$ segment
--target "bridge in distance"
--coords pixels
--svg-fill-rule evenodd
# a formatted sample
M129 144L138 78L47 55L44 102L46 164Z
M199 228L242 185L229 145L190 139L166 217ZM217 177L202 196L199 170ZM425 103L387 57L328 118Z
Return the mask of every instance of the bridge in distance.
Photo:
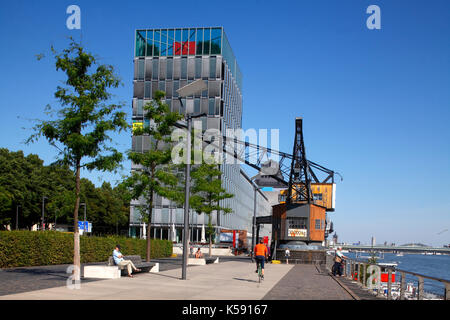
M430 247L423 247L419 246L415 247L411 246L375 246L353 245L342 245L342 248L351 251L360 251L369 252L371 251L384 252L399 253L397 252L414 253L427 253L436 254L434 253L449 254L450 256L450 248L442 247L438 248Z

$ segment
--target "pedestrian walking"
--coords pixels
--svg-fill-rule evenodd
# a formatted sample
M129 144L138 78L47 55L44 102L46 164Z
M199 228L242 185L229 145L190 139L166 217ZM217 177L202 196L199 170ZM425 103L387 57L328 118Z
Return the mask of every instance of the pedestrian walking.
M286 247L285 254L286 264L288 264L288 262L290 255L290 250L287 248Z

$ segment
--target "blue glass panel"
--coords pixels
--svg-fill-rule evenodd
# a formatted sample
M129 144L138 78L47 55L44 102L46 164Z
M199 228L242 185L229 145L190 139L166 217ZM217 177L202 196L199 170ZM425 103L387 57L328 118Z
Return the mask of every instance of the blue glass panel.
M154 33L154 42L153 55L155 56L159 56L160 54L160 30L155 30Z
M145 56L145 51L146 35L146 31L136 31L136 36L135 51L135 55L136 57L141 56Z
M162 56L166 56L167 54L167 30L162 30L161 33L161 40L160 55Z
M196 54L198 55L202 55L203 45L203 30L204 29L200 28L198 29L197 30L197 37Z
M148 30L147 33L147 37L146 52L146 56L152 56L153 54L153 32L152 30Z
M176 43L174 45L174 55L181 55L181 29L176 29L175 32L175 41Z
M210 41L211 37L210 36L211 28L205 28L204 31L204 43L203 54L210 54Z
M220 28L213 28L211 31L211 54L220 54L221 52L221 39L222 29Z
M168 35L168 56L172 56L174 51L173 52L174 40L174 30L169 30Z
M189 32L189 52L188 54L191 55L195 55L196 53L195 44L196 44L195 40L196 42L195 36L196 38L196 30L194 29L190 29Z

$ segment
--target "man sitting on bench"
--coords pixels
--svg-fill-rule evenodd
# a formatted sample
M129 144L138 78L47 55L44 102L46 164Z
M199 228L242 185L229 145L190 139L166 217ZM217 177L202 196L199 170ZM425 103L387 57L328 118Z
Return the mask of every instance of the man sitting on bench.
M132 269L139 272L141 270L135 267L135 265L129 260L124 260L122 253L120 251L120 245L116 245L115 249L113 252L113 258L116 265L120 267L123 266L127 266L128 276L132 278L133 277L132 273Z

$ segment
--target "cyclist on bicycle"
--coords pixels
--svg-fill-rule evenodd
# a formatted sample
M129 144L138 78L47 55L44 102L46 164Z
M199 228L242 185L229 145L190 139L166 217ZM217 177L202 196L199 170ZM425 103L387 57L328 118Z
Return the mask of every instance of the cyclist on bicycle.
M254 251L254 255L256 260L256 264L257 270L255 271L257 274L258 270L258 263L260 263L261 264L262 278L264 278L264 263L268 256L268 250L266 246L264 245L263 240L260 240L260 243L255 246Z

